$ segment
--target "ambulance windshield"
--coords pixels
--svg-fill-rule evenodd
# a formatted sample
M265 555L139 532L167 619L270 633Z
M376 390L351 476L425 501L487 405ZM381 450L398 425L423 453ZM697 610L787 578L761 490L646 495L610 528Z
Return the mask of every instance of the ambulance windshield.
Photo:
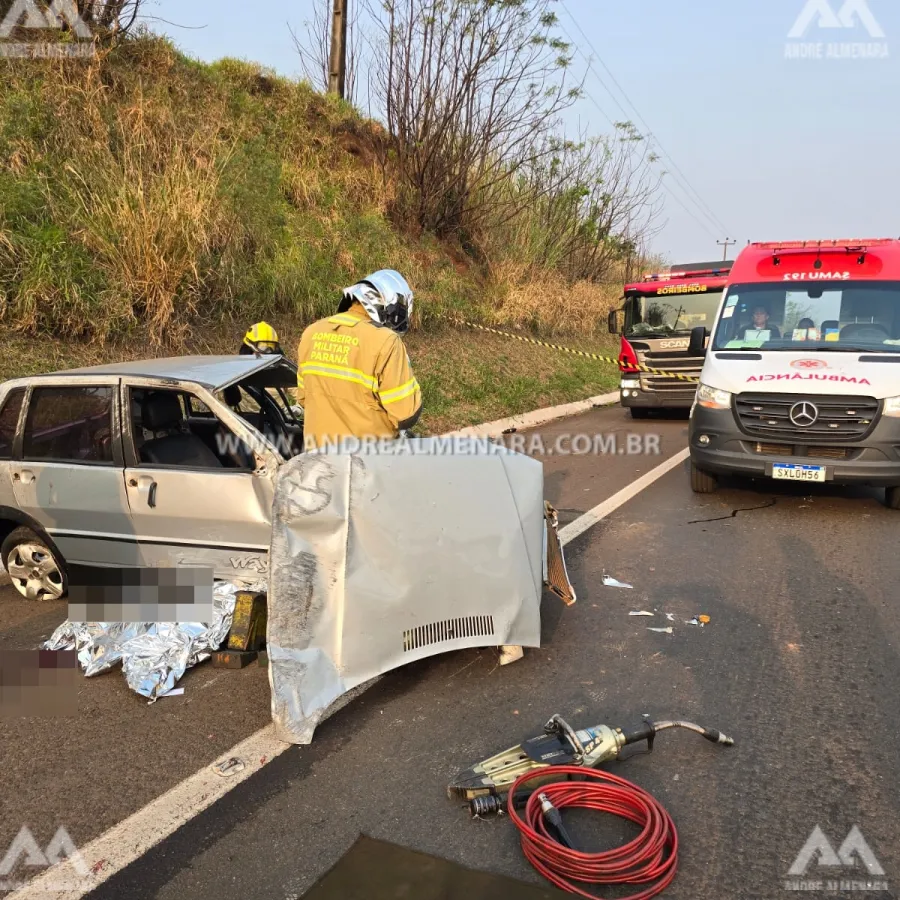
M900 282L847 282L825 284L810 282L739 284L729 286L725 305L712 341L712 350L760 349L778 351L814 350L840 352L900 352Z

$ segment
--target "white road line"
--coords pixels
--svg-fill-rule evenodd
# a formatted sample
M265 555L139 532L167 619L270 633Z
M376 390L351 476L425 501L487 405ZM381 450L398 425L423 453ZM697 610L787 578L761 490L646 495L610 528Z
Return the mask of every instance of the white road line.
M276 739L273 725L269 725L235 746L216 762L221 762L233 757L240 758L245 768L227 777L220 776L210 765L196 773L83 847L78 849L86 866L95 871L83 876L71 859L61 861L14 892L7 895L5 900L78 900L136 860L293 745Z
M21 888L6 896L5 900L78 900L138 859L293 745L277 740L273 725L268 725L220 757L219 762L235 756L243 762L245 768L229 777L222 777L209 766L197 772L80 849L81 856L88 867L95 871L86 877L80 874L71 860L65 860L53 866ZM559 531L561 543L565 545L578 537L688 458L690 451L686 448Z
M674 456L630 484L620 491L563 528L559 532L560 540L563 545L567 544L595 525L664 475L679 465L689 457L689 448L685 448Z

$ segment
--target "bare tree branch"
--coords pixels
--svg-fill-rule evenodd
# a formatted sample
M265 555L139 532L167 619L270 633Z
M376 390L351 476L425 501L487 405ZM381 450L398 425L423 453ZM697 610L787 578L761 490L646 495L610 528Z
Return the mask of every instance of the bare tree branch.
M575 101L579 89L567 90L568 47L554 35L555 17L550 11L553 0L384 0L381 10L370 8L375 26L381 30L386 64L369 72L389 131L391 160L401 183L409 190L405 214L414 224L443 236L454 235L471 248L478 244L478 235L501 205L507 215L530 202L526 197L507 190L517 173L538 157L541 138L558 126L560 114Z
M331 35L331 4L326 0L314 0L312 21L304 21L300 35L288 24L295 48L300 58L304 76L317 89L327 92L329 81L330 45ZM358 84L357 71L360 61L360 18L359 3L351 0L347 26L347 49L345 88L345 99L353 105L357 105Z

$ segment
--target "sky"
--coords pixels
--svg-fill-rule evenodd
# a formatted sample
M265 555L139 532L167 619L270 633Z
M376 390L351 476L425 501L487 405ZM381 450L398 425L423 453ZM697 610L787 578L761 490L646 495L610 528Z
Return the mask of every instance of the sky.
M632 120L662 157L664 209L651 248L674 262L721 259L725 248L716 241L732 240L729 259L748 241L900 236L900 118L896 111L900 85L900 4L893 0L637 0L555 0L563 35L577 48L575 63L586 76L585 97L567 114L569 126L600 135L611 133L610 121ZM227 55L258 62L286 76L303 74L288 25L299 33L312 18L315 3L330 8L330 0L255 0L250 18L243 0L149 0L146 10L154 29L168 34L186 52L208 62ZM877 45L878 57L829 56L830 48L851 44ZM804 11L807 28L802 37L790 37L796 25L802 30Z

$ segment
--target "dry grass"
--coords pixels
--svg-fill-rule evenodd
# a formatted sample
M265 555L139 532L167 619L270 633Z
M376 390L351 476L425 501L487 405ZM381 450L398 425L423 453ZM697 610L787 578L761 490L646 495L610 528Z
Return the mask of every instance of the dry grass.
M175 135L176 127L168 111L138 94L130 106L116 108L108 142L91 142L67 166L48 197L49 204L61 217L66 215L105 278L109 290L103 307L128 321L145 323L151 340L158 345L176 321L184 331L197 312L203 288L203 265L227 234L233 219L219 200L222 173L229 157L218 129ZM96 335L104 339L116 320L104 315Z
M607 313L621 302L621 285L604 285L583 281L568 283L556 273L548 271L535 274L512 262L498 264L492 274L497 292L502 298L497 306L496 321L500 323L535 327L544 332L577 334L590 337L606 333Z
M406 340L415 372L423 386L425 410L417 432L436 434L549 406L580 400L615 389L619 377L614 367L493 336L447 329L436 333L412 332ZM38 341L19 335L8 336L0 368L0 381L15 377L109 362L144 359L148 356L236 352L245 329L236 325L226 324L197 336L194 342L173 341L153 350L143 341L132 338L105 344ZM292 357L305 323L295 320L279 324L280 337ZM603 352L604 346L581 342L578 348Z
M227 59L209 66L188 60L159 38L128 41L92 63L0 61L0 315L7 337L0 378L106 361L199 352L232 352L249 324L264 318L276 325L287 348L295 347L305 324L334 310L340 290L368 271L389 266L404 272L417 295L409 350L426 390L426 429L438 431L603 392L616 382L613 368L494 337L454 330L447 321L458 316L553 337L558 342L615 355L605 328L606 312L617 303L620 285L568 284L561 277L500 256L482 267L451 243L397 230L391 220L398 187L378 166L374 149L384 137L352 109L254 65Z

